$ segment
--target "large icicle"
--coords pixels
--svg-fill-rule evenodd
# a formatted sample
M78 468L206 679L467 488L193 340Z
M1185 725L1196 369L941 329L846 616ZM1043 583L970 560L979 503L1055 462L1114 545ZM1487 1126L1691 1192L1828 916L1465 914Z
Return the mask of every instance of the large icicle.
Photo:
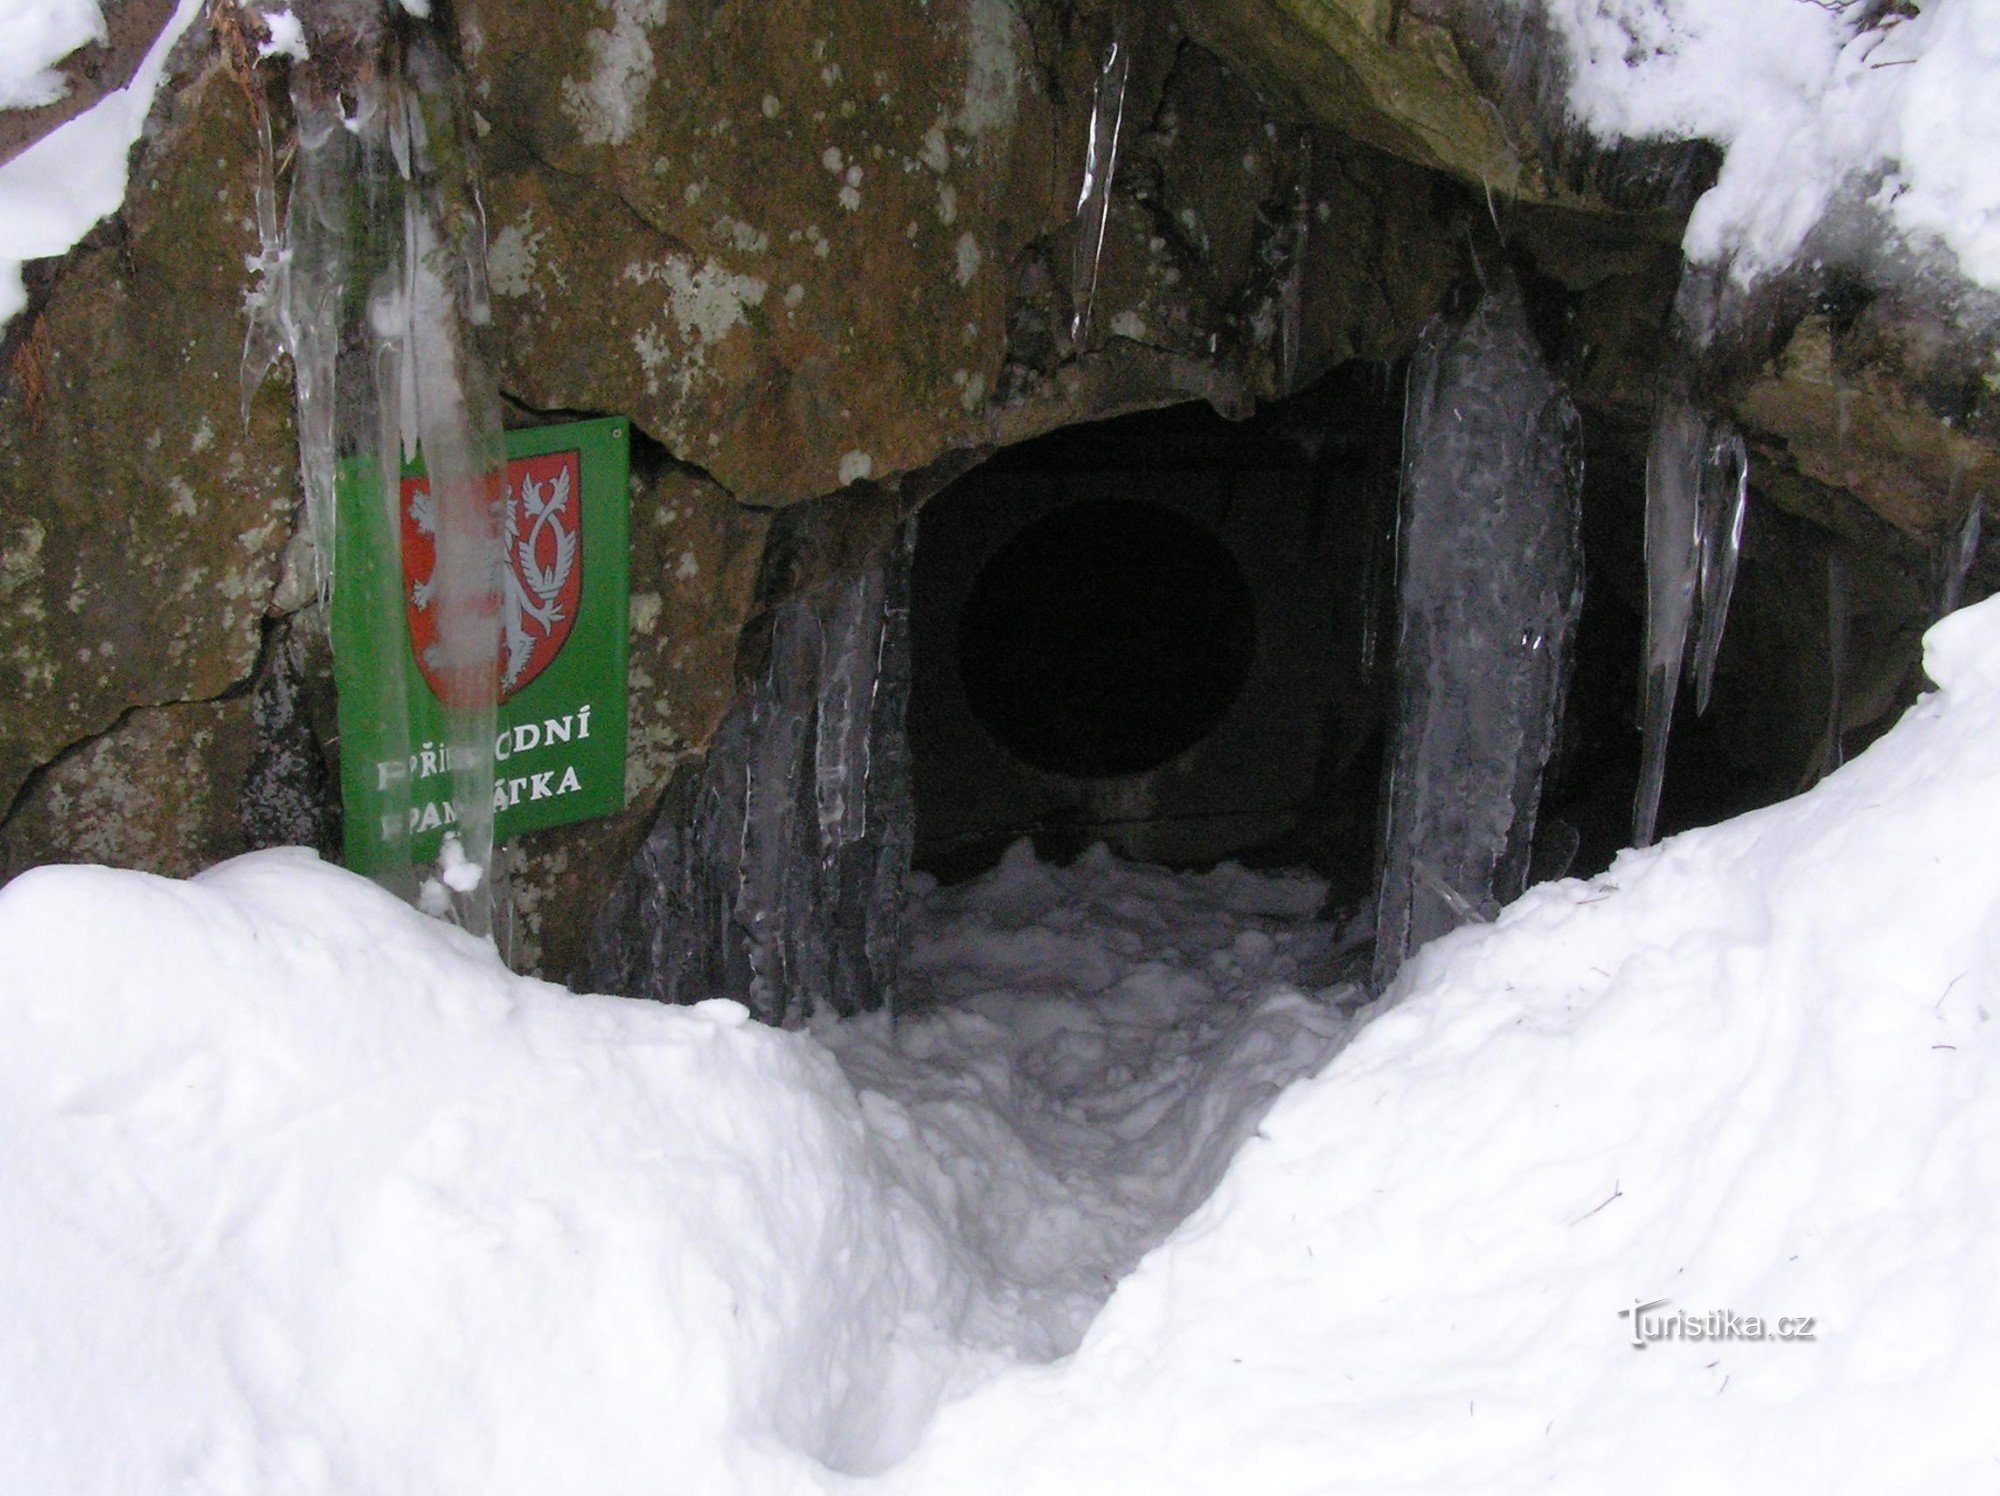
M1837 545L1828 548L1826 565L1827 637L1827 718L1818 778L1832 773L1843 765L1846 704L1846 685L1852 605L1849 571L1845 557Z
M1700 548L1700 479L1707 437L1707 424L1682 396L1672 395L1660 402L1646 460L1644 550L1647 580L1646 636L1643 685L1641 773L1634 814L1634 845L1647 846L1653 839L1664 776L1665 755L1699 580Z
M280 345L293 360L306 517L323 596L340 586L364 586L366 614L388 631L406 628L402 577L396 565L365 567L352 579L338 562L337 535L373 533L379 554L397 555L404 465L422 460L430 495L422 522L434 537L436 560L423 600L436 624L435 654L427 660L443 703L456 827L432 876L387 880L477 934L492 933L497 906L492 857L494 724L499 685L500 512L504 469L497 386L478 349L475 330L488 320L482 220L471 174L471 121L457 70L427 25L362 2L317 6L305 15L315 54L353 60L343 77L314 62L291 74L297 161L282 246L271 245L276 199L267 182L258 201L264 281L252 298L253 329L246 347L245 380L261 375ZM357 685L370 699L350 703L411 749L407 704L417 679L404 651L386 650L389 666Z
M1942 618L1957 610L1961 602L1964 586L1977 557L1980 545L1984 494L1975 493L1967 509L1964 520L1950 535L1940 550L1937 567L1938 578L1935 617Z
M1519 290L1509 282L1490 289L1464 324L1429 328L1410 372L1404 435L1396 717L1392 731L1375 963L1376 988L1386 986L1408 953L1469 918L1488 918L1525 887L1542 782L1562 708L1572 633L1581 600L1579 443L1576 412L1531 341Z
M597 988L672 1001L748 993L753 1012L770 1023L797 1023L826 1011L848 1013L893 1004L903 888L913 838L904 719L909 685L908 576L914 540L913 523L903 523L875 556L855 571L811 585L774 609L765 659L719 729L700 768L681 777L595 934L590 981Z
M1680 387L1672 387L1660 398L1647 458L1645 481L1646 640L1643 678L1641 774L1634 809L1634 845L1648 846L1654 838L1675 703L1684 673L1695 681L1697 713L1706 712L1727 620L1747 514L1749 471L1748 450L1739 432L1698 412ZM1691 633L1695 648L1691 660L1686 653Z
M1281 395L1291 393L1298 380L1305 323L1305 299L1312 202L1313 132L1308 126L1299 130L1293 152L1294 178L1290 193L1288 218L1283 231L1283 275L1278 300L1277 388Z
M1705 715L1709 703L1715 666L1727 623L1747 515L1749 463L1746 444L1740 433L1723 428L1713 437L1703 475L1701 514L1699 582L1694 669L1697 715Z
M1091 331L1096 293L1108 223L1112 188L1118 164L1121 130L1130 65L1128 28L1121 8L1113 10L1093 89L1093 108L1088 128L1083 174L1075 210L1076 235L1071 276L1072 306L1071 339L1079 349L1087 344Z

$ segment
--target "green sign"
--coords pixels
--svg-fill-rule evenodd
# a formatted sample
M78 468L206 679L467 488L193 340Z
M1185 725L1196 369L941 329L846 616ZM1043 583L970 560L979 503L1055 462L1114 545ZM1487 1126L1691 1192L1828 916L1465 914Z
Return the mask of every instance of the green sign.
M509 432L504 525L507 562L501 593L501 691L494 749L495 840L616 812L624 807L628 585L628 427L623 420L611 419ZM405 472L394 518L373 492L380 484L357 468L342 472L332 617L348 867L370 875L393 871L396 861L435 859L445 832L456 822L439 688L426 657L435 658L436 631L427 603L435 552L425 477L415 466Z

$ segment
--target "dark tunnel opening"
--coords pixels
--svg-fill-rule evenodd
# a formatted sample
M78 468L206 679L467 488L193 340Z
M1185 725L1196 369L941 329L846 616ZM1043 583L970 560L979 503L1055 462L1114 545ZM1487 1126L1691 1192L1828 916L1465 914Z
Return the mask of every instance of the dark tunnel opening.
M1238 423L1194 403L1070 427L1002 451L928 502L920 517L912 593L914 661L910 722L917 813L916 866L950 881L984 871L1014 839L1031 837L1042 857L1064 859L1101 840L1124 857L1184 868L1232 861L1308 867L1329 881L1329 907L1358 907L1371 897L1378 868L1384 731L1394 692L1396 515L1403 392L1401 368L1354 362ZM1907 566L1856 560L1861 548L1773 504L1752 504L1733 616L1706 716L1684 697L1671 738L1659 833L1664 836L1786 798L1877 735L1920 688L1915 641L1927 619ZM1629 843L1640 752L1637 709L1645 607L1643 498L1647 429L1586 413L1583 525L1586 583L1566 703L1544 784L1533 877L1599 873ZM1839 693L1828 657L1825 576L1844 554L1858 584ZM1857 686L1867 682L1868 719L1830 726L1843 710L1858 719Z
M1077 778L1105 778L1149 772L1208 738L1239 698L1254 663L1257 602L1233 554L1210 527L1170 507L1137 498L1083 498L1047 513L1007 540L981 567L957 622L956 659L968 705L981 726L1006 750L1036 770Z
M1204 404L1178 406L1062 429L1000 453L927 504L920 518L911 607L915 657L910 727L916 785L918 866L948 879L980 872L1015 838L1031 836L1043 857L1065 858L1100 840L1125 857L1187 868L1231 859L1341 869L1361 893L1370 881L1379 726L1375 720L1400 391L1389 370L1356 364L1244 422L1227 421Z

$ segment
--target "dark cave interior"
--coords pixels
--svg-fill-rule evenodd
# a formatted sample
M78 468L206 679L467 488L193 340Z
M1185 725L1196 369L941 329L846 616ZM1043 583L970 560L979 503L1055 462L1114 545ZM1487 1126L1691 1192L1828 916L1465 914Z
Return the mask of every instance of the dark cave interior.
M916 676L909 715L918 808L916 865L950 881L985 869L1013 839L1031 836L1043 857L1069 858L1100 839L1125 856L1190 868L1222 861L1309 866L1330 881L1330 906L1364 901L1375 881L1384 729L1393 667L1395 522L1403 369L1354 361L1238 423L1197 402L1071 427L1002 451L931 500L919 521L912 608ZM1671 740L1660 832L1669 835L1788 797L1880 733L1922 685L1916 651L1927 599L1911 570L1757 497L1756 478L1731 622L1706 715L1684 696ZM1585 590L1565 714L1545 782L1534 857L1534 878L1601 872L1631 839L1631 807L1639 773L1639 666L1644 640L1643 510L1645 434L1585 412ZM1845 595L1846 640L1834 648L1829 575Z

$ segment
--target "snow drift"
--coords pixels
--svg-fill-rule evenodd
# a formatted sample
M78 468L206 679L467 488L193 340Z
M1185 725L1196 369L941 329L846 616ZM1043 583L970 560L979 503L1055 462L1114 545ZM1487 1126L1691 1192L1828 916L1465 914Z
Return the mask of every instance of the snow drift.
M1804 797L1623 857L1600 879L1535 888L1495 922L1438 940L1405 970L1400 1005L1370 1025L1322 1074L1282 1098L1207 1205L1123 1283L1071 1362L1012 1373L946 1411L895 1489L981 1491L1986 1491L2000 1456L2000 1291L1990 1270L2000 1211L2000 714L2000 599L1950 617L1927 635L1927 670L1938 685L1883 741ZM1663 1312L1814 1318L1813 1341L1675 1340L1634 1347L1630 1310L1664 1298Z
M910 958L912 991L948 990L955 1006L890 1033L880 1018L829 1027L824 1042L754 1024L733 1001L684 1008L572 994L507 972L488 949L303 851L244 856L184 884L100 868L38 869L0 892L0 1200L0 1491L319 1491L780 1491L825 1470L877 1470L912 1447L936 1402L1016 1358L1071 1351L1116 1281L1203 1197L1282 1085L1323 1061L1349 1020L1290 985L1323 884L1223 870L1202 877L1120 867L1101 854L1070 870L1039 867L1023 847L980 884L931 896Z
M1928 636L1932 693L1888 737L1806 797L1624 857L1601 879L1538 887L1499 918L1427 946L1398 983L1401 1002L1272 1109L1206 1204L1120 1284L1072 1357L1032 1367L980 1326L1024 1294L1009 1216L1061 1217L1061 1190L988 1188L1023 1174L976 1113L1024 1118L1017 1093L1040 1076L1044 1126L1092 1122L1090 1097L1114 1096L1100 1168L1174 1150L1115 1147L1170 1114L1226 1113L1209 1138L1243 1130L1282 1072L1342 1030L1273 1016L1322 1008L1277 980L1309 956L1306 889L1226 870L1203 882L1123 869L1101 856L1064 873L1021 858L941 909L917 964L1002 1040L952 1041L950 1028L836 1032L866 1098L815 1038L751 1026L730 1002L684 1009L577 996L505 973L482 948L303 854L247 857L186 884L97 869L43 869L0 892L0 1195L0 1485L10 1490L421 1491L1086 1491L1990 1489L2000 1377L2000 1290L1988 1269L2000 1211L2000 920L2000 600L1952 616ZM1811 1317L1813 1339L1633 1342L1631 1308L1659 1299L1658 1314ZM1212 1089L1149 1100L1130 1071L1151 1014L1160 1075L1208 1077ZM866 1482L831 1472L880 1467L952 1395L909 1460ZM1073 1206L1088 1228L1039 1238L1058 1257L1116 1211ZM957 1044L958 1062L927 1071L895 1051ZM1075 1309L1056 1283L1037 1325ZM1229 1003L1257 1018L1220 1042Z

